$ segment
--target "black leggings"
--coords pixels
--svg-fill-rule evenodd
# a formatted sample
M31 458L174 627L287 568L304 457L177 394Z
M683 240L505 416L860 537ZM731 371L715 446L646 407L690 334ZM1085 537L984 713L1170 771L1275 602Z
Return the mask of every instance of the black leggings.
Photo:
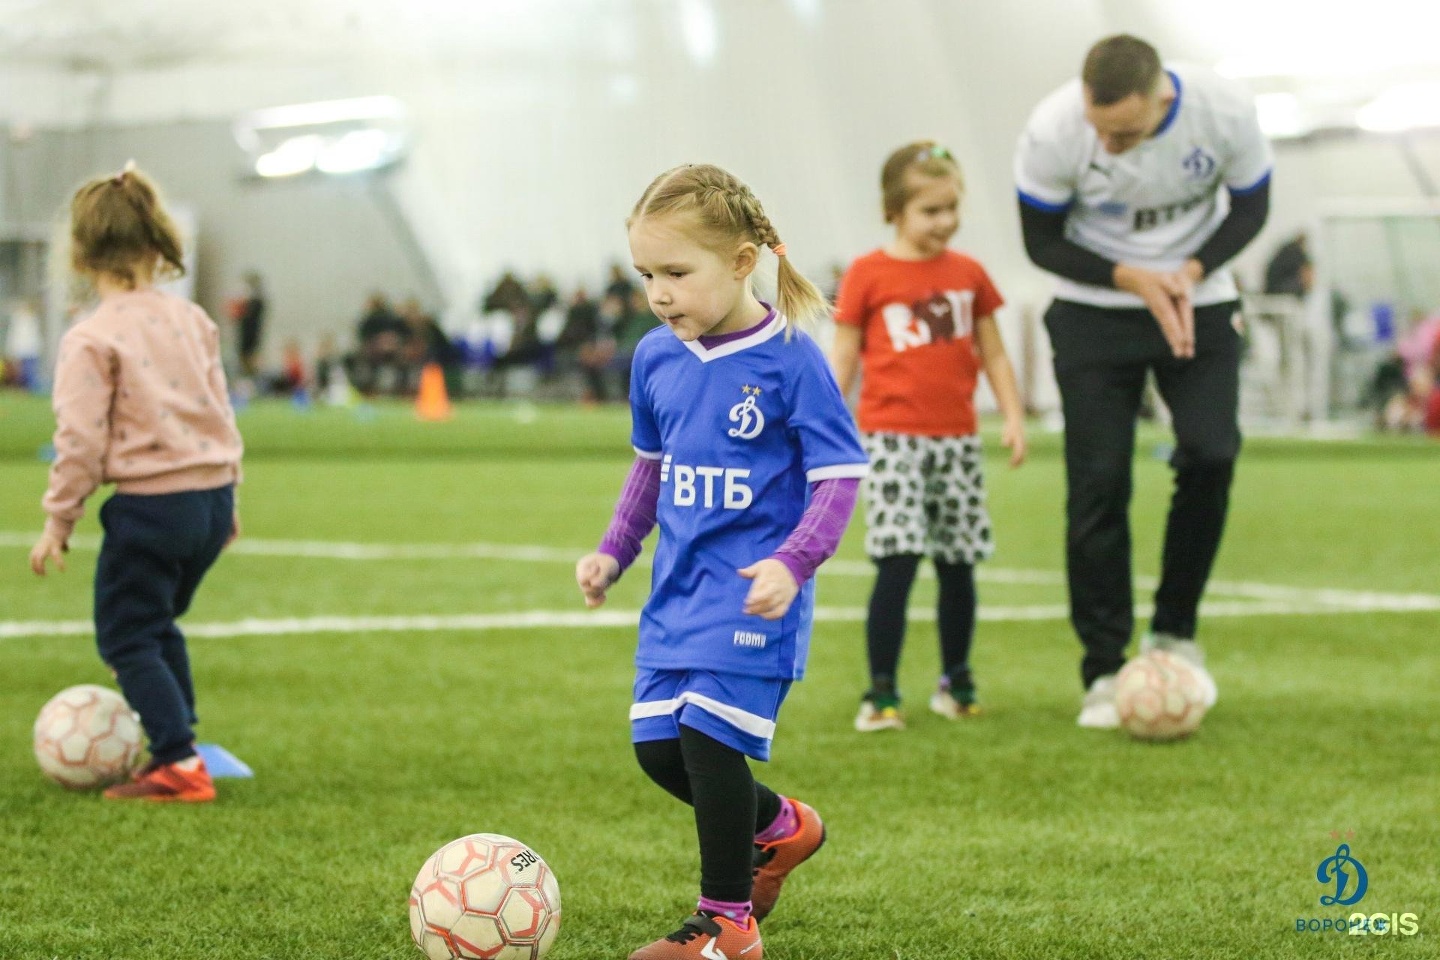
M751 899L753 836L768 827L780 813L781 799L770 789L753 778L745 754L685 725L680 726L680 738L636 743L635 750L640 766L649 777L676 798L694 807L701 859L701 896L725 902L745 902Z
M899 660L906 630L908 600L921 557L915 554L901 554L875 560L877 575L869 606L867 622L867 647L872 687L875 692L895 693ZM939 584L937 619L942 667L954 689L974 689L969 666L969 655L974 635L977 601L973 566L963 563L949 564L936 559L934 563Z

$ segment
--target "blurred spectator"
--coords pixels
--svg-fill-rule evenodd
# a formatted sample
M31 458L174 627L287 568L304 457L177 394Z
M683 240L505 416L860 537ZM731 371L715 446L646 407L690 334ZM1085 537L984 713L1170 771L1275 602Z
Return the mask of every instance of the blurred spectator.
M1314 269L1308 250L1308 241L1305 233L1300 233L1278 249L1265 268L1264 293L1269 294L1288 294L1302 297L1307 296L1314 284Z
M457 393L461 353L458 347L449 339L432 314L425 312L416 298L410 298L402 305L400 315L406 326L405 358L408 368L406 381L408 392L418 388L420 372L425 365L431 363L440 364L445 371L447 386L451 393Z
M350 358L350 375L352 383L363 393L370 395L380 392L397 392L403 388L406 363L404 352L410 329L391 308L387 297L383 293L375 292L367 300L365 313L357 327L359 350Z
M479 308L482 315L498 311L504 311L515 314L530 307L530 297L523 284L509 271L505 271L495 286L483 299Z
M557 351L564 355L576 353L582 345L593 339L598 323L598 305L591 297L587 288L582 285L574 293L566 309L564 324L556 344Z
M308 386L308 377L304 355L298 341L292 338L286 341L283 351L281 371L275 382L275 393L294 394Z
M1377 406L1379 427L1384 430L1407 432L1423 430L1440 435L1440 312L1419 322L1397 345L1395 354L1378 369L1371 390L1371 395Z
M12 307L5 336L3 358L0 371L4 376L4 381L32 391L39 389L42 336L39 317L34 305L24 300L16 300Z
M550 356L549 346L541 339L537 316L526 305L511 313L513 324L513 330L508 347L495 361L495 367L500 368L529 364L544 364Z
M329 391L340 372L342 361L338 353L334 335L328 332L320 338L314 363L314 379L317 392Z
M1313 422L1320 422L1329 418L1335 349L1344 314L1335 313L1335 305L1310 296L1315 280L1314 268L1308 249L1308 236L1302 232L1280 246L1272 256L1265 269L1263 290L1266 295L1294 297L1300 302L1285 331L1296 372L1292 385L1294 393L1289 402L1300 416Z
M616 332L617 350L616 364L620 374L622 398L629 398L630 371L635 351L641 339L661 322L650 307L645 291L637 288L632 291L626 303L625 314Z
M1440 336L1436 336L1428 365L1428 379L1421 383L1428 386L1428 396L1425 403L1425 411L1424 428L1427 433L1435 437L1440 437Z
M628 315L628 296L615 292L606 292L598 306L593 334L580 356L585 379L585 399L602 404L612 398L609 386L610 372L619 365L619 335ZM619 392L619 400L628 397L628 384L624 384Z
M589 404L604 402L609 398L605 374L615 356L615 341L612 331L602 326L600 305L593 300L585 288L581 287L575 294L567 311L565 325L557 345L562 354L574 353L582 378L582 402Z
M260 348L262 343L266 304L263 282L258 272L251 270L242 275L243 293L227 303L227 311L236 326L237 338L237 350L242 376L249 378L257 376Z
M604 292L605 296L618 296L623 301L628 301L636 287L625 267L618 262L613 262L610 268L610 277Z
M557 305L559 301L559 296L553 282L549 276L541 274L531 282L528 292L528 304L532 315L538 318L542 316Z

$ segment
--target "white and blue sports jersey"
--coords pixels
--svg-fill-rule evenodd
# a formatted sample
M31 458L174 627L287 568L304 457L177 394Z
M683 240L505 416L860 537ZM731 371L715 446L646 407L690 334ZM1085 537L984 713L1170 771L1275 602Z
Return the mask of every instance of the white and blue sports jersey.
M1044 99L1035 109L1021 137L1015 159L1015 176L1021 201L1040 210L1066 213L1066 235L1072 242L1107 259L1162 270L1176 270L1208 240L1229 212L1229 195L1253 191L1268 181L1273 161L1270 146L1259 125L1254 100L1244 88L1207 70L1177 66L1168 69L1177 96L1157 132L1145 141L1120 155L1108 154L1084 114L1085 104L1081 80L1072 80ZM1099 306L1144 308L1143 301L1132 293L1058 279L1057 298ZM1229 270L1221 269L1206 277L1194 292L1196 305L1226 302L1239 295Z
M633 420L632 443L638 455L661 462L661 483L657 514L660 535L655 554L651 595L642 612L636 666L665 670L702 670L788 680L803 676L812 618L814 583L806 583L784 617L773 622L741 612L751 583L736 571L772 555L798 524L808 501L810 483L826 479L863 477L869 466L853 421L822 352L812 339L798 330L786 341L786 319L773 311L751 334L710 347L677 339L666 327L653 330L639 344L633 360L630 400Z

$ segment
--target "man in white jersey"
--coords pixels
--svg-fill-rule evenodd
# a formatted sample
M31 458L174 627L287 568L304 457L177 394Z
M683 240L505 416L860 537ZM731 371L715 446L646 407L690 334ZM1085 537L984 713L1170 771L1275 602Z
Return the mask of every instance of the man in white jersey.
M1155 611L1144 645L1165 648L1197 664L1212 703L1216 692L1194 640L1197 608L1221 540L1240 437L1237 412L1240 336L1236 326L1237 286L1224 265L1257 235L1267 218L1272 157L1249 94L1207 70L1163 66L1153 46L1123 34L1100 41L1088 53L1082 73L1038 104L1019 142L1015 166L1025 244L1032 261L1058 277L1056 297L1046 314L1066 423L1067 557L1072 622L1086 650L1081 669L1086 695L1078 723L1084 727L1115 728L1114 680L1134 629L1128 508L1136 421L1147 372L1152 372L1173 417L1175 487L1168 518Z

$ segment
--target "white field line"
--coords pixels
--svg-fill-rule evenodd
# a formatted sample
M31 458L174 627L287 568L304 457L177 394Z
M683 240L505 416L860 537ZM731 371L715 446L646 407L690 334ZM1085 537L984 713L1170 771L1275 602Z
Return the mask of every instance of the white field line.
M242 556L319 558L348 561L421 560L499 560L526 563L574 564L582 549L518 544L368 544L326 540L259 540L241 537L229 550ZM1440 610L1440 594L1416 593L1384 593L1373 590L1344 590L1325 587L1294 587L1250 581L1212 580L1208 587L1212 596L1238 597L1256 602L1235 608L1244 613L1211 612L1225 608L1213 601L1204 608L1213 616L1249 616L1253 613L1407 613ZM983 566L975 570L976 580L986 583L1064 586L1065 574L1052 570L1022 570ZM825 577L871 577L875 568L865 560L831 560L818 571ZM39 534L0 530L0 547L31 547ZM72 550L99 550L99 537L85 535L70 538ZM1136 577L1135 585L1143 590L1155 590L1156 577ZM1016 614L995 619L1054 619L1050 615ZM1050 610L1064 607L988 607L992 610ZM923 564L920 577L934 577L928 564ZM649 566L649 556L641 556L635 566ZM4 623L0 623L0 636L5 636Z
M331 634L439 632L480 632L545 628L574 628L578 629L635 628L639 619L638 609L592 611L529 611L507 614L471 614L419 616L324 616L268 619L252 618L230 622L185 624L184 631L188 637L217 639L238 637ZM1205 603L1201 613L1207 617L1233 617L1360 612L1348 609L1315 610L1312 606L1273 601ZM0 621L0 640L27 637L62 636L89 636L94 626L86 620L63 621ZM1068 608L1060 603L1023 606L981 606L978 619L991 622L1062 621L1068 616ZM867 617L865 607L816 607L816 622L860 623ZM934 621L934 608L911 608L909 618L915 621ZM1136 617L1146 617L1152 612L1148 604L1137 606Z
M459 544L371 544L337 541L268 540L243 537L227 549L234 554L279 557L312 558L354 561L483 559L522 562L550 562L572 564L585 552L585 548L560 548L540 546L477 543ZM981 566L976 575L988 582L1018 584L1059 585L1065 582L1063 575L1054 571L995 569ZM874 575L874 566L866 561L832 560L821 567L821 572L831 575L867 577ZM31 548L40 533L0 532L0 548ZM100 537L81 534L70 539L71 550L98 551ZM650 566L650 556L641 555L636 566ZM921 576L934 576L926 565L921 568Z

